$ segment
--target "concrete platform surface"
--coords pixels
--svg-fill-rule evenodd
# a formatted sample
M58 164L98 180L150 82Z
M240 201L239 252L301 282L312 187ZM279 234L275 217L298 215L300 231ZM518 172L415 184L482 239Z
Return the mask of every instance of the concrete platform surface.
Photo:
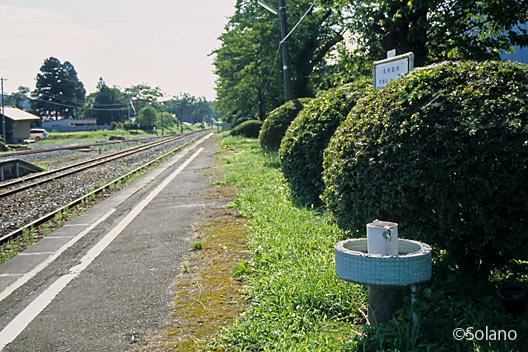
M0 267L0 349L8 351L125 351L132 348L153 329L163 324L170 310L172 283L181 270L180 264L189 247L187 240L193 232L192 224L197 222L207 204L203 193L209 183L207 172L214 162L214 154L218 149L217 136L211 134L184 149L162 165L75 219Z

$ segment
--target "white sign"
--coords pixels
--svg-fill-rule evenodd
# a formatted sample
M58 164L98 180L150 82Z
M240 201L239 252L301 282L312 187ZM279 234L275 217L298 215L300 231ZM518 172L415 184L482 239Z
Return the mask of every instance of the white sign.
M390 81L398 79L401 75L410 71L413 69L414 61L414 55L412 52L405 54L396 56L386 59L374 62L373 79L374 89L378 89L383 87Z

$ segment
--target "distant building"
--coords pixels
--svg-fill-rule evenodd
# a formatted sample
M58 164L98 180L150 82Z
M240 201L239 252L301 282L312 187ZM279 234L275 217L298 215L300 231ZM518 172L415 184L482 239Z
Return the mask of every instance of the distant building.
M177 116L180 121L185 123L186 122L192 124L199 122L201 122L196 115L197 114L192 114L188 112L180 112Z
M88 126L97 125L96 119L61 119L57 120L47 120L43 121L43 128L49 131L57 130L63 128L67 128L79 126Z
M112 129L112 125L97 125L96 119L61 119L59 120L52 120L44 121L42 125L47 131L67 132L80 131L89 131L107 129Z
M25 139L29 139L30 135L31 121L37 121L41 118L17 108L13 107L4 107L5 120L6 132L6 143L22 143ZM1 134L3 137L3 124L0 119L0 128ZM0 115L1 117L1 110Z

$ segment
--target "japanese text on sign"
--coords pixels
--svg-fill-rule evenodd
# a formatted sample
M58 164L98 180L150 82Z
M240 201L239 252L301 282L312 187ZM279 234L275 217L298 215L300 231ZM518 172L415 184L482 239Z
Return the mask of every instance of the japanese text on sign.
M396 80L399 76L412 70L414 61L414 56L411 52L407 54L401 55L386 59L374 62L374 89L378 89L383 87L392 80Z

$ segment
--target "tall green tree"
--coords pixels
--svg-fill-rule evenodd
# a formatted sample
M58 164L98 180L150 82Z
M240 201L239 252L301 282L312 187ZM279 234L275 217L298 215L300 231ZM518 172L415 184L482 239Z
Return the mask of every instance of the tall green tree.
M361 0L337 0L327 2L329 6L339 6L346 9L351 16L347 22L351 31L358 34L358 44L374 59L384 58L387 50L396 49L399 54L410 51L415 53L417 66L448 59L471 59L476 60L499 59L499 53L511 50L514 45L524 46L528 45L528 34L525 27L520 26L528 21L528 2L524 0L484 0L480 1L468 0L447 1L443 0Z
M279 22L279 17L268 12L253 0L237 0L235 7L236 11L227 24L224 32L219 38L222 42L221 47L214 51L215 72L218 76L216 91L217 95L215 106L221 115L234 122L254 118L264 119L267 113L284 102L282 72L282 62L278 45L281 37ZM343 16L339 8L315 6L309 11L294 33L288 39L290 58L291 85L294 97L311 96L316 92L321 77L311 73L328 65L327 55L343 37L346 28L342 20ZM287 2L287 16L288 28L292 29L301 17L310 7L312 0L300 0Z
M29 102L29 100L30 88L23 86L19 86L16 92L15 92L8 96L6 100L6 104L14 106L20 109L24 109Z
M129 88L125 88L124 92L129 96L133 103L135 111L140 111L143 107L148 106L153 106L158 109L159 107L158 99L164 96L162 90L158 87L151 87L148 85L143 83L141 84L135 85Z
M154 107L150 106L144 106L139 112L138 120L140 128L145 129L150 129L155 126L158 119L158 112Z
M89 107L87 107L85 115L91 117L95 117L99 124L109 124L116 122L126 121L128 116L127 107L128 102L125 94L115 87L111 88L107 86L103 78L100 78L97 85L98 90L93 96L93 104Z
M41 116L49 117L54 116L55 118L64 117L73 117L76 113L84 104L86 92L82 83L78 78L77 73L73 65L67 61L61 64L60 60L54 57L51 57L44 60L39 72L36 77L36 87L32 94L33 99L31 104L34 112Z
M203 97L198 97L198 98L187 93L183 93L173 99L164 102L163 105L167 112L174 114L181 120L192 123L208 121L210 117L214 117L216 115L212 108L212 104Z

